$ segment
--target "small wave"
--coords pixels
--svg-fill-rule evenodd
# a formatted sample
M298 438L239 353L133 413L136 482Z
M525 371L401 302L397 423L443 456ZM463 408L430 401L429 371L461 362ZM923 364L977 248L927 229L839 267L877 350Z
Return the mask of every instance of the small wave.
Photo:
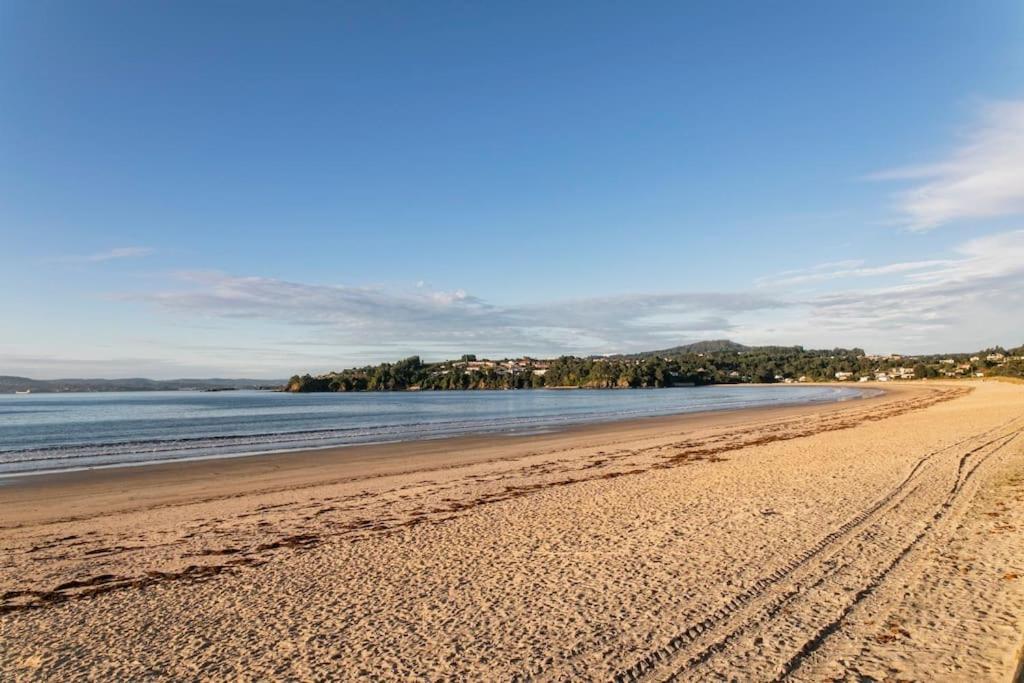
M569 425L711 410L733 410L756 406L834 401L849 396L860 396L863 392L817 387L818 391L804 391L798 398L791 392L762 392L755 398L748 394L739 396L727 391L685 395L682 401L658 401L656 405L645 402L617 406L599 405L559 404L563 412L552 413L535 406L526 414L512 415L492 413L484 418L466 414L456 419L411 420L380 424L362 424L338 427L140 439L107 439L100 441L80 441L41 446L28 446L0 449L0 475L21 474L199 458L222 457L271 452L439 438L472 434L533 433ZM177 428L184 433L190 427L184 424ZM367 419L367 414L348 419Z

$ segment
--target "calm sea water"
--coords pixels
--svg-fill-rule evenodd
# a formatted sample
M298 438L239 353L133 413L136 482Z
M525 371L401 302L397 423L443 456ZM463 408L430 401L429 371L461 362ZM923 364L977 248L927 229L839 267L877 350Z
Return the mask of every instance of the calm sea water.
M214 393L166 392L0 395L0 476L196 458L220 457L331 446L401 441L480 433L523 433L550 430L564 425L660 415L772 405L843 400L861 395L857 389L807 386L764 387L716 386L711 387L618 391L601 390L436 392L426 393L294 394L248 391Z

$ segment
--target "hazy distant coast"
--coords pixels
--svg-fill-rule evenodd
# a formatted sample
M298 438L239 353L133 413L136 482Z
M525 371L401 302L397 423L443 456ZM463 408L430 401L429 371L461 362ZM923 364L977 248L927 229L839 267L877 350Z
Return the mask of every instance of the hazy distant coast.
M42 380L16 376L0 376L0 394L29 391L33 393L163 391L193 390L200 391L239 389L277 389L285 384L285 380L235 379L212 378L208 379L189 379L155 380L143 378L109 379L66 379Z

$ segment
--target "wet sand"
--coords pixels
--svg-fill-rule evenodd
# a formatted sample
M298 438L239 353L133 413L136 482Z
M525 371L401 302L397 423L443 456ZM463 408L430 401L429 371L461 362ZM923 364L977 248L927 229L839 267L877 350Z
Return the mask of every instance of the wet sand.
M928 383L892 385L884 396L841 403L632 420L527 437L477 437L84 472L22 480L0 487L0 678L11 680L181 678L564 680L839 679L1008 680L1016 669L1024 618L1024 386L986 382Z

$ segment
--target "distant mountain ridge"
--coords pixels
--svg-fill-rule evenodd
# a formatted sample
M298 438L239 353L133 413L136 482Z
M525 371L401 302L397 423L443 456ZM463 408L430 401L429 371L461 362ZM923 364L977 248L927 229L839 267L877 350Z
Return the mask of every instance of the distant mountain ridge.
M16 376L0 376L0 393L12 393L18 391L30 391L34 393L77 392L157 391L192 390L203 391L244 389L276 389L285 384L284 380L238 379L222 378L155 380L145 378L99 379L74 378L49 380L40 380Z

